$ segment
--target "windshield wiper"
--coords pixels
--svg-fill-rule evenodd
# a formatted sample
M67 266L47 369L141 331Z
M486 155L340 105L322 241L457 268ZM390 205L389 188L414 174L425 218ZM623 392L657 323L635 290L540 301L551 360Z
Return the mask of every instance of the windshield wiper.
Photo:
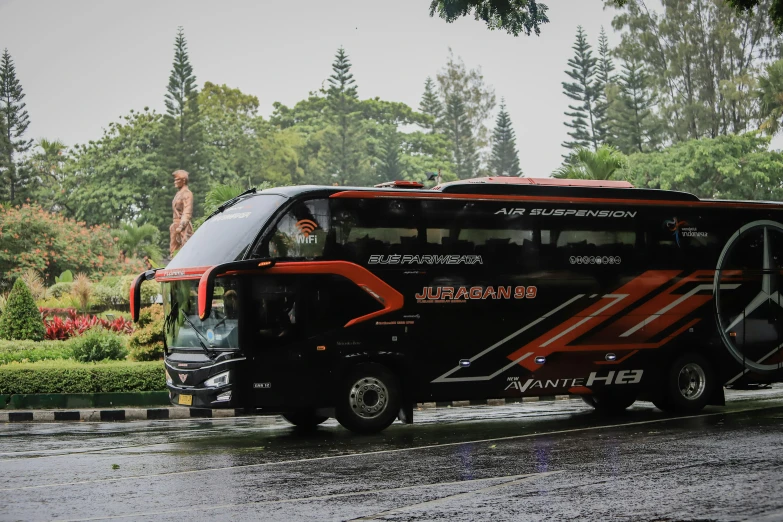
M222 212L226 209L238 202L243 196L256 192L256 188L254 187L243 192L237 196L223 203L213 212L207 217L205 221L213 216Z
M196 327L192 321L188 317L184 310L180 309L181 314L184 318L193 329L197 336L198 341L208 358L212 360L216 359L216 355L214 352L210 351L206 344L201 340L203 339L207 340Z

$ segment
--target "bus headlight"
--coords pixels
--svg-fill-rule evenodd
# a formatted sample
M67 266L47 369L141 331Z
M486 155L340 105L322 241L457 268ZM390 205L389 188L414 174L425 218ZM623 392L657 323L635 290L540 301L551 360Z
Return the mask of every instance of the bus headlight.
M204 383L206 387L215 388L223 386L229 384L229 372L224 372L208 379Z
M166 383L169 384L173 384L173 381L167 370L165 370Z

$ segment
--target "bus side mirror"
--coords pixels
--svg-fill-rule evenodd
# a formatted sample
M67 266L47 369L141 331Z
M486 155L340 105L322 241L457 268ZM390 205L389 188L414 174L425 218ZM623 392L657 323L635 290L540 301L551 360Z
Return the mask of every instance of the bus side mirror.
M130 310L133 322L138 322L140 313L141 297L141 286L144 281L154 279L156 270L149 270L136 277L131 285L129 298L130 304Z

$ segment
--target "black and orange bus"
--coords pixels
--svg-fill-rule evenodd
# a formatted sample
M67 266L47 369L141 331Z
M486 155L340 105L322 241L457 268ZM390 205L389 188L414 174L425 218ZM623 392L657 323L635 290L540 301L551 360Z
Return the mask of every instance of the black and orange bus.
M781 380L783 359L783 304L779 287L783 257L783 206L775 203L703 200L687 193L634 188L628 183L521 178L482 178L443 184L430 190L411 182L397 182L374 188L302 186L250 191L224 205L204 223L164 269L140 274L131 291L133 315L138 316L140 282L153 279L161 283L165 310L165 366L171 403L197 408L236 408L261 413L281 413L293 424L313 427L331 416L356 433L381 431L397 418L410 423L415 403L577 393L598 410L619 411L639 400L648 400L664 411L695 412L707 405L722 405L724 385L751 385Z

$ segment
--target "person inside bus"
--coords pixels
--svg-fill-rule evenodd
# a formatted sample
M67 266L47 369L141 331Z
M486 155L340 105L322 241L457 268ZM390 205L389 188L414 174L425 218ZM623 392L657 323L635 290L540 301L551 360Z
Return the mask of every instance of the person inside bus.
M267 297L261 299L259 310L259 321L260 327L258 331L262 338L269 339L278 339L290 336L293 332L293 326L296 322L296 311L295 302L291 301L287 298L277 298Z

